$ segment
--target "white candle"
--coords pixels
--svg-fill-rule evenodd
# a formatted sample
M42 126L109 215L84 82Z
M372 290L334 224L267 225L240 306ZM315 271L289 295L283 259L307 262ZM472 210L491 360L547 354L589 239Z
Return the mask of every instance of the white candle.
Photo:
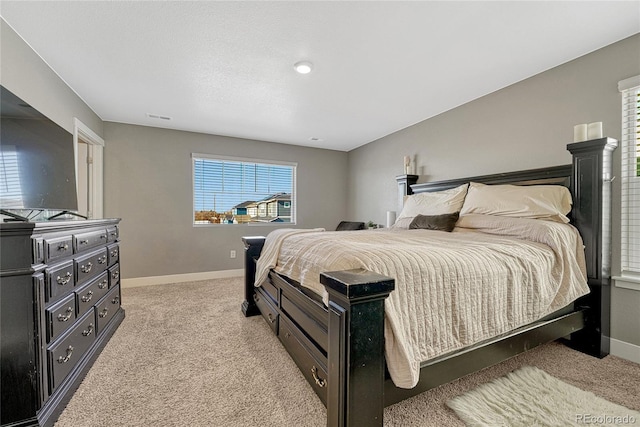
M602 122L594 122L588 124L587 137L588 140L603 138L603 131Z
M410 174L410 157L408 156L404 156L404 168L405 174Z
M389 228L395 223L396 219L396 212L394 211L387 211L386 227Z
M588 140L587 135L587 128L588 128L587 124L580 124L574 126L574 142L580 142Z

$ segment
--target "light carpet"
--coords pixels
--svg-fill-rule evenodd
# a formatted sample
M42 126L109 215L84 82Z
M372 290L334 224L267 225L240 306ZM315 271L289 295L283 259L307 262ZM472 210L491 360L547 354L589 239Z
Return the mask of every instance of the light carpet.
M304 427L326 427L326 409L261 316L245 318L240 308L243 297L244 278L223 279L122 289L122 304L126 311L126 318L106 346L60 417L56 427L177 426L204 427L287 426ZM553 343L385 408L385 426L421 427L464 426L463 422L446 405L447 400L526 365L535 366L564 381L631 409L640 410L640 365L611 356L601 360L572 350L561 344Z
M492 381L446 402L468 426L511 426L515 427L542 426L548 427L565 426L604 425L619 425L640 423L640 413L610 402L593 394L559 380L536 367L526 366L505 376Z

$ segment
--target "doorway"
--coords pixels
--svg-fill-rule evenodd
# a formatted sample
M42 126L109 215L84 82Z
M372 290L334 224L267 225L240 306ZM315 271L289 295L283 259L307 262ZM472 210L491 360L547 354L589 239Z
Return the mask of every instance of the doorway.
M77 152L77 191L78 213L89 218L92 218L89 202L90 174L90 168L92 159L89 155L89 145L81 139L78 139L76 146Z
M103 218L103 156L104 140L78 119L74 117L74 146L76 169L76 186L78 198L78 213L92 219L96 219Z

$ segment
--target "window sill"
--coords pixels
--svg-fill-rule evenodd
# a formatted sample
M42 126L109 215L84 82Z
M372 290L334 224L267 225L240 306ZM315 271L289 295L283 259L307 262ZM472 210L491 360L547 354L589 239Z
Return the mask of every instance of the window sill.
M238 223L234 224L206 223L192 223L193 228L212 227L235 227L239 226L252 227L269 227L267 226L274 227L293 227L297 225L296 223L287 222L272 222L266 223Z
M612 278L616 287L640 291L640 278L623 275L624 276L613 276Z

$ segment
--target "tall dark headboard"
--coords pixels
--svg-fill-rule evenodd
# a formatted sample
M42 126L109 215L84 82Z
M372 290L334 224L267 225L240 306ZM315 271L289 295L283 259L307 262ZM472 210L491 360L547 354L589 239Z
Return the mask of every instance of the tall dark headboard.
M602 138L583 142L568 144L567 149L572 153L572 164L538 169L479 176L416 184L418 177L414 175L405 175L395 178L398 182L399 201L405 196L417 193L445 190L473 181L488 184L536 185L547 184L564 185L570 189L573 200L573 207L570 215L572 224L580 231L585 247L588 283L592 292L577 303L589 307L587 319L588 326L577 334L593 334L585 339L574 340L578 342L590 343L591 348L581 348L586 352L601 357L609 353L610 319L610 276L611 254L611 202L612 154L619 142L612 138Z
M542 185L540 184L549 184L562 185L571 187L572 165L553 166L552 167L496 174L454 179L443 181L414 184L410 186L413 193L440 191L456 187L465 183L476 182L487 184Z

